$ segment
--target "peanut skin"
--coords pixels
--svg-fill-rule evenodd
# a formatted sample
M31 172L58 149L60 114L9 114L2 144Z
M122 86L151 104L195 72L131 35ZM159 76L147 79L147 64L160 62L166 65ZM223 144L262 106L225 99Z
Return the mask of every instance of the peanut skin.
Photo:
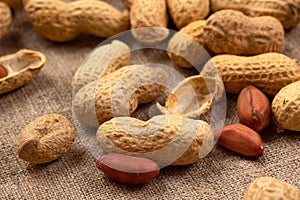
M59 0L27 0L25 3L25 9L32 23L37 31L50 40L58 42L66 42L74 39L82 33L88 33L100 37L107 38L126 30L129 28L129 15L128 11L120 11L105 2L96 0L80 1L69 2L69 3Z
M128 184L145 184L153 179L159 174L160 170L159 166L154 162L148 159L140 157L129 156L124 154L110 153L112 154L107 154L103 156L98 160L96 162L96 166L104 172L107 177L118 182Z
M204 29L204 38L207 45L210 50L217 54L253 55L255 55L270 52L275 52L282 53L284 46L284 30L280 22L275 18L269 16L255 17L249 17L238 11L228 10L223 10L213 14L207 19L207 23Z
M241 123L251 128L257 132L259 132L266 127L270 123L271 117L271 108L270 103L268 99L261 91L256 88L252 86L248 86L243 89L239 95L237 102L237 112Z
M215 134L215 138L218 139L218 144L219 144L233 151L249 157L255 156L256 157L262 156L264 151L264 145L262 140L260 136L255 131L244 125L240 124L233 124L225 126L221 129L216 131Z
M211 8L213 12L225 9L231 9L240 11L247 15L252 17L267 16L271 16L276 18L282 23L285 28L290 28L300 22L300 0L246 0L248 1L240 0L211 0Z

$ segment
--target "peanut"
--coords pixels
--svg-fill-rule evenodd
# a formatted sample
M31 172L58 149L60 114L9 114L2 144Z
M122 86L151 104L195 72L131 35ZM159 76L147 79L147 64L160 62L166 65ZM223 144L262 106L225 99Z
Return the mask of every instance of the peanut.
M168 55L171 60L176 64L181 67L185 67L187 68L195 66L204 62L210 55L206 52L208 49L204 40L203 35L204 28L206 24L206 20L200 20L191 23L184 27L169 40L167 50Z
M249 85L253 85L261 90L265 93L273 96L278 93L280 89L287 85L300 79L300 68L294 60L282 54L276 53L267 53L265 54L249 57L238 56L232 55L219 55L212 58L204 67L201 73L204 77L214 77L219 72L224 84L226 91L230 93L237 94L245 87Z
M127 66L113 72L101 78L97 81L91 83L79 90L74 99L73 104L73 110L79 121L84 125L98 127L102 123L116 116L129 116L137 107L139 103L148 103L154 101L163 94L166 88L168 76L166 72L160 68L141 66L143 65L130 65L132 66ZM98 123L95 123L95 116L91 116L91 113L96 113ZM94 123L88 123L87 119L91 120Z
M286 129L296 131L300 131L300 111L299 106L300 108L300 81L291 84L286 86L287 87L282 88L274 98L272 104L272 110L274 115L277 122L277 125L279 129Z
M0 94L6 93L16 89L26 84L31 81L34 77L36 77L40 70L43 66L46 60L46 59L45 55L39 52L30 50L29 50L24 49L19 51L14 54L10 54L2 57L0 57L0 63L5 66L8 70L9 75L0 79Z
M0 17L1 15L0 22L0 38L6 33L12 21L12 16L10 8L7 3L0 2Z
M240 124L233 124L225 126L221 129L216 131L215 134L215 138L218 139L217 143L233 151L241 154L247 156L256 156L254 157L262 156L264 151L264 147L263 142L260 136L253 130L244 125Z
M96 166L103 171L106 176L111 179L121 183L130 184L145 184L153 179L159 174L160 170L159 166L154 162L148 159L140 157L135 157L122 154L111 153L103 156L98 160L96 162Z
M177 28L179 29L187 25L192 22L199 20L205 19L208 15L210 11L210 1L208 0L167 0L167 3L170 14Z
M58 158L67 151L74 141L75 137L75 130L71 123L63 116L58 114L53 113L38 118L27 125L22 131L19 135L17 139L17 146L19 158L20 158L33 164L40 164L50 162Z
M271 108L270 103L267 97L261 91L256 88L252 86L246 86L240 93L238 97L237 104L237 112L241 123L251 128L257 132L259 132L266 127L270 123L271 119Z
M241 0L222 0L224 1L216 0L211 0L211 8L213 12L225 9L231 9L240 11L251 17L267 16L271 16L276 18L282 23L285 28L290 28L300 22L300 0L258 0L260 1L254 0L249 0L245 1Z
M130 57L130 50L128 46L124 43L120 41L116 40L109 44L104 45L97 48L90 54L88 58L81 66L76 72L73 77L72 82L73 90L74 94L78 92L78 90L89 83L99 79L100 78L115 71L120 68L126 65Z
M244 196L244 200L260 200L264 199L277 200L283 199L281 200L299 200L300 198L300 190L298 189L294 186L287 183L274 178L268 177L261 177L256 179L248 186L248 187L245 192Z
M207 23L204 29L204 34L203 32L204 39L209 49L215 53L220 54L225 53L239 55L255 55L270 52L276 52L281 53L284 48L284 30L280 22L275 18L269 16L255 17L249 17L238 11L228 10L223 10L213 14L207 19Z
M141 43L147 45L152 45L164 40L169 34L169 30L167 28L168 23L167 6L165 0L137 0L129 2L130 8L130 22L133 36Z
M0 79L6 77L8 75L8 71L4 66L0 64Z
M135 118L125 117L118 117L104 123L98 129L96 136L101 147L104 151L109 153L113 152L118 153L122 153L134 155L141 155L156 162L161 166L165 166L170 164L175 165L185 165L197 162L201 158L205 157L213 148L213 134L210 129L210 127L206 122L199 120L195 120L184 117L181 115L158 115L145 122Z
M190 118L197 118L206 113L211 107L213 100L217 100L221 97L224 90L223 85L216 85L219 83L215 79L209 78L204 78L200 75L195 75L197 76L192 76L185 79L178 84L169 95L167 99L164 107L157 103L157 106L160 111L165 114L180 114Z
M27 0L24 4L27 13L36 30L42 34L42 35L50 40L58 42L65 42L76 38L80 33L88 33L100 37L109 37L126 30L129 28L129 16L128 11L120 11L105 2L96 0L80 1L76 1L68 3L60 0Z

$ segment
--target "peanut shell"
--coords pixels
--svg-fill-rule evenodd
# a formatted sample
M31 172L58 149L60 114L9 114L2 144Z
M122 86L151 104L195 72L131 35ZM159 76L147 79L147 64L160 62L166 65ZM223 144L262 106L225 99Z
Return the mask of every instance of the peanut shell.
M12 21L12 16L10 8L7 3L0 2L0 17L1 15L0 22L0 38L6 33Z
M8 75L0 79L0 94L6 93L16 89L26 84L31 81L35 77L36 77L38 73L43 66L46 61L45 55L39 52L25 49L19 51L14 54L10 54L2 57L0 57L0 63L8 69Z
M300 198L300 190L296 188L296 187L292 185L274 178L268 177L261 177L256 179L248 186L248 187L245 192L244 196L244 200L260 200L264 199L275 200L299 200Z
M17 139L17 147L19 158L29 162L33 164L40 164L50 162L58 158L64 154L69 148L73 144L75 137L75 130L71 123L62 115L53 113L42 116L36 119L30 123L22 130Z
M213 14L207 19L207 23L204 29L204 39L209 49L213 52L217 54L253 55L255 55L270 52L276 52L281 53L284 48L284 30L281 24L277 19L270 16L254 17L249 17L238 11L230 10L223 10Z
M219 55L212 58L203 68L200 74L206 77L214 77L219 74L223 81L226 91L233 94L238 94L245 86L252 85L263 91L265 93L273 96L278 93L280 89L289 84L300 80L300 68L296 62L296 61L282 54L276 53L268 53L249 57L242 56L228 55Z
M170 14L177 28L179 29L187 25L192 22L205 19L208 15L210 11L210 1L208 0L167 0L167 3Z
M254 0L246 0L248 1L240 0L211 0L211 8L213 12L225 9L231 9L240 11L247 15L252 17L267 16L271 16L276 18L282 23L285 28L290 28L294 26L300 22L300 0L258 0L260 1Z
M296 82L288 85L280 90L276 95L273 100L272 105L272 111L274 115L277 122L277 125L279 129L286 129L296 131L300 131L300 81Z
M118 117L104 123L98 129L96 136L101 147L104 151L109 153L113 152L118 153L123 153L131 155L139 155L152 160L163 166L171 164L174 165L185 165L197 162L208 154L212 150L214 137L209 125L205 122L200 120L195 120L184 117L181 115L158 115L145 122L135 118L125 117Z
M1 1L6 3L13 8L17 10L21 10L23 8L23 4L22 0L0 0ZM23 0L25 1L27 0Z

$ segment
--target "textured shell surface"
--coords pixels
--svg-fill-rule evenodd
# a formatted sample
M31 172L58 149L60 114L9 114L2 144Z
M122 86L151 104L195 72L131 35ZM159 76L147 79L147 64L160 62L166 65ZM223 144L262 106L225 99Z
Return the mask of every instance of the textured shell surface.
M145 122L132 117L120 117L114 118L100 125L96 135L99 143L102 149L107 152L115 152L141 156L151 159L160 164L160 166L165 166L170 164L175 165L184 165L197 162L199 159L204 157L213 149L213 139L214 137L209 125L205 122L200 120L195 120L184 117L181 115L158 115Z
M37 75L40 70L44 65L46 61L45 55L40 52L24 49L22 49L15 53L16 54L11 54L0 57L0 63L8 69L8 76L0 79L0 94L6 93L18 88L26 84L32 80Z
M300 81L296 82L288 85L280 90L276 95L273 100L272 105L272 110L276 120L278 128L282 129L286 129L296 131L300 131Z
M300 198L300 190L298 189L294 186L287 183L271 177L262 177L255 179L248 187L244 195L244 200L260 200L264 199L275 200L299 200Z
M300 68L296 62L296 61L282 54L276 53L267 53L262 55L250 56L222 55L215 56L208 62L206 64L201 72L204 77L214 77L217 73L222 78L226 91L230 93L237 94L245 87L249 85L252 85L258 88L267 94L273 96L278 93L280 89L289 84L300 80Z
M255 55L270 52L276 52L281 53L284 48L284 30L281 24L277 19L270 16L254 17L249 17L238 11L230 10L223 10L213 14L207 19L207 23L204 29L204 39L209 49L215 53L222 54L249 55Z
M20 158L33 164L37 164L46 163L56 159L66 152L73 143L76 135L75 129L68 119L59 114L53 113L39 117L30 123L22 130L17 139L17 147L19 158Z
M10 8L7 3L0 2L0 17L1 15L0 22L0 38L6 33L12 21L12 14Z

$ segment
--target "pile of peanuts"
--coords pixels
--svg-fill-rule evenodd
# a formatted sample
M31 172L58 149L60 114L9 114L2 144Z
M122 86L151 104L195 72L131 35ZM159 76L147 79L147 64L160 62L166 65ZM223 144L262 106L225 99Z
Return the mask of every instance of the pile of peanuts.
M74 39L82 33L87 33L106 38L127 30L131 27L133 36L140 42L146 45L154 45L166 39L169 35L168 23L170 17L179 31L169 40L167 55L177 66L185 68L196 67L188 61L194 57L202 57L185 38L188 38L200 45L213 56L202 68L200 74L187 79L168 95L165 107L158 106L164 115L156 116L146 122L123 115L122 110L126 109L132 113L140 103L152 102L165 92L165 88L158 84L152 84L140 88L129 98L131 103L120 101L112 102L113 88L125 77L134 77L121 85L123 90L132 88L133 84L156 80L163 80L167 77L163 72L141 65L126 66L130 56L128 46L120 41L115 41L94 51L85 64L78 69L73 78L72 83L74 95L73 109L80 122L89 126L99 126L96 136L102 149L108 154L97 160L96 164L108 177L121 183L134 184L147 183L159 174L161 162L179 147L186 145L183 138L190 138L190 146L170 164L175 165L185 165L197 162L201 158L205 156L212 150L215 139L220 145L245 156L261 157L264 152L264 144L259 133L270 124L272 113L275 118L279 129L284 130L300 131L300 67L295 60L283 54L285 29L291 29L300 22L300 0L250 0L245 2L238 0L123 0L128 9L121 11L104 2L96 0L65 2L58 0L25 0L23 6L35 29L46 38L55 42L66 42ZM56 114L51 114L37 119L27 126L21 133L18 140L18 149L19 157L34 164L46 163L58 158L67 150L74 141L75 130L65 118ZM205 121L192 119L194 115L199 116L207 112L214 101L219 98L222 86L227 93L238 94L237 111L240 123L227 125L220 130L212 131ZM244 199L262 199L267 198L300 199L300 191L291 185L269 177L263 177L253 182L246 191ZM201 103L193 110L177 111L176 106L180 105L180 99L186 91L182 90L186 83L191 84ZM0 19L0 37L4 35L12 20L9 6L20 9L22 1L4 1L0 3L0 11L5 17ZM47 145L35 149L34 144L41 142L34 137L28 137L36 127L49 126L49 121L54 128L46 127L49 132ZM11 75L4 65L0 62L0 92L2 82ZM102 68L96 68L95 63L100 63L112 54L116 55L111 61L104 64ZM208 95L206 84L213 84L214 92L212 96ZM163 155L154 152L167 144L168 148ZM47 150L49 144L60 153L52 154ZM89 115L92 111L96 112L94 118ZM271 190L284 191L272 194ZM168 144L175 138L174 146ZM184 130L180 133L176 132L180 127ZM126 124L120 129L119 124ZM190 136L189 132L197 132ZM64 131L65 135L57 134Z

